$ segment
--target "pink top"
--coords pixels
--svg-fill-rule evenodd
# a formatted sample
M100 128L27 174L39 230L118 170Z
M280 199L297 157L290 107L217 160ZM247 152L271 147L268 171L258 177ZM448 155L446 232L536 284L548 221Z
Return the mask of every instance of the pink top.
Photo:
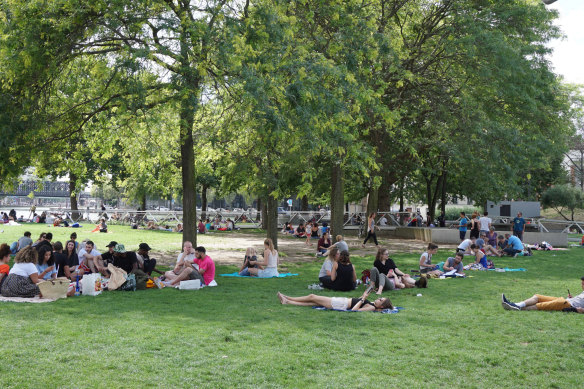
M205 285L207 285L214 280L215 276L215 265L212 259L207 255L203 259L199 259L195 258L194 262L198 264L200 270L204 270L203 277Z

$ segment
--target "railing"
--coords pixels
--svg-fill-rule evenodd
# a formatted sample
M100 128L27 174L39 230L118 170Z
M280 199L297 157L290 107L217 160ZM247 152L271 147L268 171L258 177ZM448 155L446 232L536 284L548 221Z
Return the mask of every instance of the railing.
M72 223L86 221L96 224L104 216L109 224L146 224L149 220L159 225L164 224L175 225L182 222L184 212L171 210L165 211L152 210L140 211L128 209L86 210L74 211L70 209L58 208L50 208L48 212L49 218L58 216ZM238 226L244 228L261 228L261 213L258 219L256 210L238 211L225 211L211 210L205 212L205 216L211 220L218 218L224 222L228 217ZM544 232L559 231L566 233L575 230L584 235L584 221L572 221L535 218L525 218L528 226L533 226L536 230ZM330 224L330 211L309 211L305 212L295 211L288 211L278 214L278 224L281 228L287 221L295 225L315 220L319 225L325 222ZM376 225L383 227L404 226L399 222L400 213L394 212L377 212ZM344 212L344 228L358 228L362 223L366 224L368 214L365 212ZM507 217L492 217L492 225L501 224L511 226L513 218ZM458 220L446 221L447 228L458 228ZM388 224L380 225L380 219L385 216ZM202 214L200 210L197 210L197 217L200 218Z

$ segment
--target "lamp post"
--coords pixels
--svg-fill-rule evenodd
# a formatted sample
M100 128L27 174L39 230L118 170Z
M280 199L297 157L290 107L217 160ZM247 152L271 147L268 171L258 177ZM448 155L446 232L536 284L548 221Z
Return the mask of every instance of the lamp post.
M558 0L542 0L542 1L544 4L549 5L557 1Z

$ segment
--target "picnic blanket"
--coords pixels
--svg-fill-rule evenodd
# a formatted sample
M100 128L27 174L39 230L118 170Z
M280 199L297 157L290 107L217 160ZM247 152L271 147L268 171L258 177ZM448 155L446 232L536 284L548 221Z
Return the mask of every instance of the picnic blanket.
M225 274L220 274L220 276L227 277L231 277L250 278L259 278L261 277L243 276L239 275L238 271L233 273ZM296 273L281 273L277 276L273 277L263 277L266 278L281 278L295 276L299 275Z
M405 309L404 307L394 307L394 309L386 309L379 311L363 311L343 310L331 309L321 306L314 306L313 309L322 310L336 311L343 312L371 312L388 314L392 314L399 313L399 311Z
M8 297L0 296L0 301L8 302L29 303L43 303L56 301L56 299L40 298L38 296L33 298L13 297Z
M505 272L511 272L524 271L528 271L524 268L497 268L493 269L486 269L490 271Z

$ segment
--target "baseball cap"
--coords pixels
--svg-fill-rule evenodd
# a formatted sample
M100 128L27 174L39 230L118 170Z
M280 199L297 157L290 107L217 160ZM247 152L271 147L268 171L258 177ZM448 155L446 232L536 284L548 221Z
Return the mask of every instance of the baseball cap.
M118 244L117 243L116 241L112 241L107 245L105 246L108 247L114 247Z
M123 253L127 250L125 250L125 246L122 244L116 244L114 248L114 252L119 253Z
M151 250L150 246L146 243L140 243L139 248L139 249L149 251Z

